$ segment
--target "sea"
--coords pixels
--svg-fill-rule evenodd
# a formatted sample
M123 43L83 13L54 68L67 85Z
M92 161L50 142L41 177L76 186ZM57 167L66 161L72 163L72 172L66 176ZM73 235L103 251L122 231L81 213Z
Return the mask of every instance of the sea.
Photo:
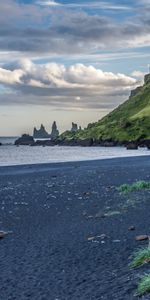
M111 158L125 157L150 155L150 150L147 150L147 148L140 148L137 150L128 150L124 147L69 147L67 146L63 147L59 146L49 147L35 146L37 147L23 146L18 147L13 144L18 137L0 137L0 142L3 144L0 147L0 166L24 165L26 164L49 163L78 161L93 160Z

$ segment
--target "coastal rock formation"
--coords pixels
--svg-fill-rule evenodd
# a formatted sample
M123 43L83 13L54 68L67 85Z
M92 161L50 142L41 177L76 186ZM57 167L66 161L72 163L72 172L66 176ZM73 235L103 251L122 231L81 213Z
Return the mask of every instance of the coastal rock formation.
M15 141L15 145L33 145L34 144L34 140L33 137L27 134L23 134L22 136Z
M50 135L51 139L52 140L56 140L59 136L59 130L58 132L56 121L54 121L52 125L52 130Z
M128 144L127 142L126 149L129 150L137 150L138 148L138 144L135 142L129 142Z
M48 133L42 123L41 126L39 130L36 129L36 127L34 128L33 135L34 138L36 139L40 138L39 139L49 138L50 137Z
M35 143L30 146L44 146L42 147L49 146L53 146L57 145L57 142L54 140L49 140L51 139L47 140L38 140L35 142L33 142Z
M77 132L78 130L78 125L77 124L72 122L72 125L71 132Z
M85 140L75 139L67 140L63 139L65 140L60 140L58 144L61 146L76 146L89 147L93 145L93 139L83 139Z

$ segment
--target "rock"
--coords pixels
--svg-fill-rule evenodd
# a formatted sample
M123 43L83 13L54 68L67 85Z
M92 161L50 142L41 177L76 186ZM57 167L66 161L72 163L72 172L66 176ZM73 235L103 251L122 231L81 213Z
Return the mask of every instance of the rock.
M138 144L135 142L130 142L126 145L126 149L129 150L137 150L138 148Z
M51 139L52 140L56 140L59 136L59 130L58 132L56 121L54 121L52 125L52 130L50 135Z
M72 122L72 125L71 132L77 132L78 130L78 125Z
M113 147L117 146L117 142L113 141L104 141L100 143L100 146L107 147Z
M93 145L93 139L85 139L83 140L77 140L77 144L78 146L89 147Z
M33 133L33 137L36 139L43 139L51 137L50 136L43 125L42 123L41 126L39 130L38 131L35 127Z
M109 237L105 234L101 234L100 236L96 236L98 237L96 238L105 239Z
M15 141L15 145L33 145L34 144L34 140L33 137L27 134L23 134L22 136Z
M57 145L57 142L52 140L38 140L32 145L30 146L44 146L42 147L47 146L53 146Z
M100 212L96 214L95 217L96 218L105 218L106 216L104 213Z
M142 241L150 239L149 238L149 236L147 235L138 235L140 236L136 236L135 239L137 241Z
M135 226L131 226L127 229L130 231L134 231L135 230Z
M94 237L88 237L87 240L90 241L94 240L96 238Z
M0 143L0 146L2 146L2 143Z
M145 139L144 144L147 148L149 151L150 149L150 140L146 140Z
M58 144L61 146L78 146L89 147L93 145L93 139L87 139L81 140L75 139L67 140L66 139L58 141Z

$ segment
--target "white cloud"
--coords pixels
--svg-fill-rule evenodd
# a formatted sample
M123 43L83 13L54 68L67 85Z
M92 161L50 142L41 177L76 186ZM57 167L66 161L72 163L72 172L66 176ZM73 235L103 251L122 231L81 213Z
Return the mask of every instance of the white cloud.
M108 2L104 1L97 2L95 1L89 2L89 1L77 3L74 2L70 3L66 3L64 4L53 1L45 0L41 1L37 1L37 4L45 6L61 6L67 8L91 8L107 10L131 10L131 6L114 4L109 4Z
M131 76L134 76L132 77L143 79L146 73L143 72L138 70L134 70L131 74Z
M48 1L42 0L44 1L37 1L37 4L44 6L60 6L61 4L54 1Z
M115 74L111 72L103 72L102 70L98 69L91 65L87 66L83 64L77 64L66 67L62 64L52 63L43 64L39 65L35 64L28 59L22 59L22 60L0 68L0 83L6 83L11 84L16 82L22 85L38 86L39 82L40 87L53 88L94 88L98 89L108 87L116 86L118 85L123 88L127 88L136 84L136 80L133 78L119 73Z
M23 77L24 71L20 69L18 71L17 69L13 71L8 70L1 68L0 69L0 83L11 85L16 84L20 84L22 83L21 80L22 75Z
M67 67L62 64L50 63L37 65L28 59L24 59L2 67L0 70L0 84L7 88L11 89L12 96L6 92L7 103L20 102L22 104L29 103L42 105L47 104L63 109L65 107L74 108L98 108L100 107L104 109L109 107L113 107L116 103L120 103L123 99L127 98L129 91L139 84L135 78L118 73L117 74L110 72L105 72L100 69L98 69L91 65L87 66L83 64L75 64ZM5 96L3 92L3 97L0 97L0 103L4 100ZM13 95L15 92L15 98Z

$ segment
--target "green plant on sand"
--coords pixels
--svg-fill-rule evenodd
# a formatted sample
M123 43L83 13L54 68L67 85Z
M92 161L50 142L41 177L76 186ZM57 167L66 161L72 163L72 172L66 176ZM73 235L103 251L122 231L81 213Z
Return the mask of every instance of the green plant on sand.
M130 268L136 268L141 266L145 264L150 262L150 247L146 247L148 248L144 248L140 249L134 253L132 262L129 264Z
M146 189L150 189L150 182L144 181L138 181L132 184L125 184L121 185L118 189L118 191L125 194L135 191Z
M137 292L139 296L143 296L145 294L150 292L150 274L148 274L144 276L141 280L138 286Z

